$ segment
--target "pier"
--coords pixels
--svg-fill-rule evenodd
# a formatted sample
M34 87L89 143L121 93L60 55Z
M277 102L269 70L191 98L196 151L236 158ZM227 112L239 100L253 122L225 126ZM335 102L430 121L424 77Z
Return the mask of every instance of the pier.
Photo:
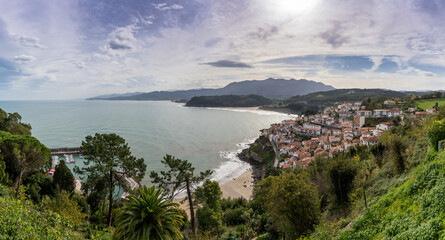
M80 147L66 147L62 148L52 148L51 147L50 152L52 156L68 154L79 154L81 149L80 148Z

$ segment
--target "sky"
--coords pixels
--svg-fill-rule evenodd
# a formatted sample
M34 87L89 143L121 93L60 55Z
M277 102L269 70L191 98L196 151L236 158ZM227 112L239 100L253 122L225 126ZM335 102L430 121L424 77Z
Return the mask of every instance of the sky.
M445 90L445 0L256 0L172 0L167 1L145 0L0 0L0 100L80 99L103 94L201 88L214 88L226 86L229 82L267 78L304 79L322 82L337 88L381 88L399 90Z

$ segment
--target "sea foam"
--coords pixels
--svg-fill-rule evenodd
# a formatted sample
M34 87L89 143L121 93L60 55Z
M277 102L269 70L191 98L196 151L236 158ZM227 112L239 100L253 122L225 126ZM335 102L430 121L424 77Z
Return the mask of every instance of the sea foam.
M240 176L244 173L251 168L250 164L239 159L238 154L242 152L242 150L249 147L249 145L253 143L256 139L251 139L244 142L237 144L237 150L233 151L221 151L219 155L223 159L227 159L228 161L223 162L220 166L215 169L211 179L217 181L221 184L226 183Z

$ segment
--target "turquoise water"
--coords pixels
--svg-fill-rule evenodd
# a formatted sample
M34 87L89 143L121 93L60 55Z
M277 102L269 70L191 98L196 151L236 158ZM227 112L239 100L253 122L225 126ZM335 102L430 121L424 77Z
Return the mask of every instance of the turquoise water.
M216 170L213 178L222 182L237 176L246 170L250 166L236 158L236 153L259 135L259 130L267 127L271 124L291 117L287 115L263 111L215 109L201 108L189 108L177 103L156 101L95 101L77 100L75 101L0 101L0 107L8 112L17 112L21 114L23 122L32 124L32 134L49 148L64 147L78 147L85 136L100 133L115 133L125 138L135 156L144 158L147 165L147 175L151 171L160 171L163 166L160 161L165 154L170 154L182 159L186 159L193 163L197 171L208 169ZM145 178L142 183L149 184L149 179Z

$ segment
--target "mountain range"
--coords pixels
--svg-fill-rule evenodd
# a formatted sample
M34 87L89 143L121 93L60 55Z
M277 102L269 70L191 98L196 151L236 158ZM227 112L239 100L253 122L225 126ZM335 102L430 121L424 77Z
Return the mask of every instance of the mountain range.
M231 95L251 95L251 94L263 96L272 99L284 99L299 95L303 95L315 92L334 90L334 87L322 83L304 79L297 80L293 79L279 79L269 78L265 80L251 80L231 83L222 88L212 89L196 89L172 91L157 91L145 93L133 93L105 95L90 98L87 100L188 100L196 96L208 96Z

